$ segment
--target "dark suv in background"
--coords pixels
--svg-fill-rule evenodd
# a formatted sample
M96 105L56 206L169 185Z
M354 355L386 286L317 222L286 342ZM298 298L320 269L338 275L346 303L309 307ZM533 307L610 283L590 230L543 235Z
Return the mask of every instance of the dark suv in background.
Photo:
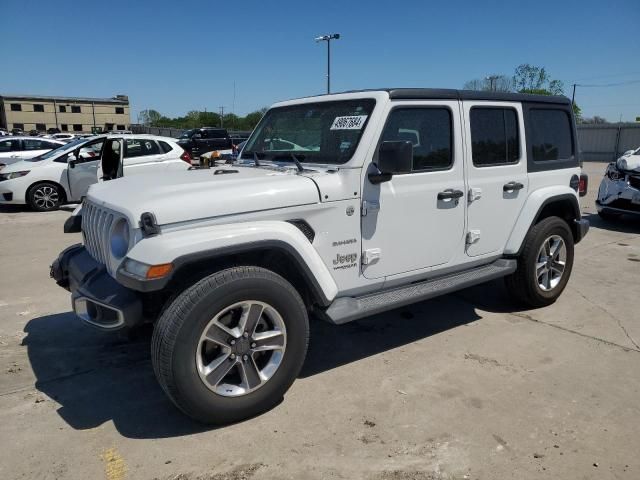
M234 148L234 143L226 129L206 127L186 130L179 138L177 144L192 155L192 157L196 157L202 154L215 150L226 150Z

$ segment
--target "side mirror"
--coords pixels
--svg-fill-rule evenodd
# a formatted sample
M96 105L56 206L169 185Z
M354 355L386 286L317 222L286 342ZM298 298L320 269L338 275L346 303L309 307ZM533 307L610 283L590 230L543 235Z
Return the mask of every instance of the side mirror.
M410 172L412 168L413 156L413 146L411 141L384 141L380 146L378 154L377 166L380 173L369 174L368 178L371 183L376 184L382 183L391 180L393 174Z

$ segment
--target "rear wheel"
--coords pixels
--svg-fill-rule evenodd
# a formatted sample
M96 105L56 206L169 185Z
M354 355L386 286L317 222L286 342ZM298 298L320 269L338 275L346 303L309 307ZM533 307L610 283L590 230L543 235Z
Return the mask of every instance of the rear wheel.
M530 307L542 307L555 302L565 288L571 273L574 255L574 246L573 235L566 222L558 217L547 217L531 228L525 240L523 249L518 259L518 266L516 272L506 278L507 289L516 300Z
M29 205L33 210L41 212L57 210L64 201L65 197L65 193L61 186L51 182L41 182L30 187L27 196L27 201Z
M297 291L284 279L271 271L257 267L235 267L206 277L179 295L163 313L154 330L152 344L152 356L155 374L160 384L175 405L188 415L201 422L218 424L238 421L268 410L277 404L298 375L306 354L309 331L306 307Z

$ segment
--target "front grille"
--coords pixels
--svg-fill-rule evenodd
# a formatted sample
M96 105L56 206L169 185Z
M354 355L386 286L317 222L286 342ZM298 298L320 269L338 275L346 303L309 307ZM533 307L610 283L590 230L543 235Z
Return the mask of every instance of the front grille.
M86 200L82 210L82 229L85 248L94 259L99 262L106 265L110 257L109 250L109 239L111 226L118 217L116 214L102 207L100 207Z
M632 187L640 190L640 176L629 176L629 185Z

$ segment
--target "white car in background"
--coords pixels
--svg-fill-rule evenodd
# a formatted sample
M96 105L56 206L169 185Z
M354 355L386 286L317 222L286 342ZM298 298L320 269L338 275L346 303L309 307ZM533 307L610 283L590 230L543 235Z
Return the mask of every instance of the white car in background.
M47 138L50 138L68 143L68 142L72 141L76 138L76 134L62 133L57 133L53 134L44 136Z
M57 149L34 158L18 162L6 167L0 171L0 204L27 204L35 211L49 211L58 209L61 204L80 201L86 194L90 186L96 182L134 174L158 172L183 171L191 167L191 157L171 138L148 135L101 135L73 141Z
M7 165L13 164L22 160L35 157L64 145L64 142L57 140L38 137L31 137L3 136L0 140L0 170Z

